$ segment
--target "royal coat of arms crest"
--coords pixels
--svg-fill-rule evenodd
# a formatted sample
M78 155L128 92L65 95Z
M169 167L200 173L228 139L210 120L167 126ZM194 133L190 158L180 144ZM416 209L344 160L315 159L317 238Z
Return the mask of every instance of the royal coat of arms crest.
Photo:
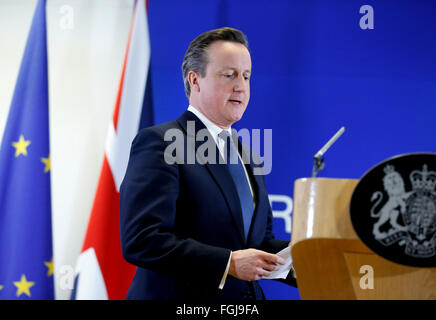
M430 257L436 255L436 172L428 172L426 163L421 171L415 170L410 174L410 178L413 190L406 192L402 176L398 173L392 165L385 166L385 175L383 179L384 188L389 198L388 200L378 212L374 211L378 204L382 201L383 193L379 191L374 192L371 199L375 201L374 205L371 209L371 217L376 218L373 228L374 238L387 247L397 242L401 246L405 246L405 254L416 257ZM381 232L380 227L388 223L388 232ZM401 215L404 224L399 224L398 219Z
M366 244L377 253L390 260L407 265L429 267L436 266L436 171L430 170L430 166L436 167L436 155L428 154L413 154L393 158L380 164L366 173L355 189L350 206L351 219L356 232L362 240Z

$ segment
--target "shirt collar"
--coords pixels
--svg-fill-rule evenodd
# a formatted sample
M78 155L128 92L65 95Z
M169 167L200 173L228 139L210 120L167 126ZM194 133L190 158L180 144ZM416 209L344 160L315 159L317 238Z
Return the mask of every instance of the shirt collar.
M187 110L195 114L203 123L209 131L216 142L219 133L224 130L228 131L230 135L232 135L231 126L227 129L223 129L218 126L211 121L202 113L192 105L189 105L188 109Z

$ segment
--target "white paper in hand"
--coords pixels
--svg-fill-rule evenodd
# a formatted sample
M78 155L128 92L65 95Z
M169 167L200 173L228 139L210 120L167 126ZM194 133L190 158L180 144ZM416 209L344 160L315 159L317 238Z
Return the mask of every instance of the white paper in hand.
M284 279L286 278L293 267L292 264L291 247L289 246L284 249L277 253L277 254L285 260L285 264L280 266L281 267L277 270L272 272L270 276L266 276L262 278L267 279Z

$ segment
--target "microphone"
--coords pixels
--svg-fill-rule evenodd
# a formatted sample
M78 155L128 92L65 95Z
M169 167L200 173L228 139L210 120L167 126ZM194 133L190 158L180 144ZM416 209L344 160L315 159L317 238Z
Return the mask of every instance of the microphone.
M338 138L342 135L345 130L345 127L341 127L329 141L314 155L313 160L314 158L312 173L312 177L316 177L317 174L323 169L325 165L323 156L325 153Z

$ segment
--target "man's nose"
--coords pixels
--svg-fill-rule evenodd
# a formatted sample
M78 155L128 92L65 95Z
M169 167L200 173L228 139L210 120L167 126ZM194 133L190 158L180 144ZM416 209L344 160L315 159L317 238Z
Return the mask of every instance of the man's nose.
M248 80L245 80L245 77L242 75L235 79L234 90L236 92L245 92L248 88Z

